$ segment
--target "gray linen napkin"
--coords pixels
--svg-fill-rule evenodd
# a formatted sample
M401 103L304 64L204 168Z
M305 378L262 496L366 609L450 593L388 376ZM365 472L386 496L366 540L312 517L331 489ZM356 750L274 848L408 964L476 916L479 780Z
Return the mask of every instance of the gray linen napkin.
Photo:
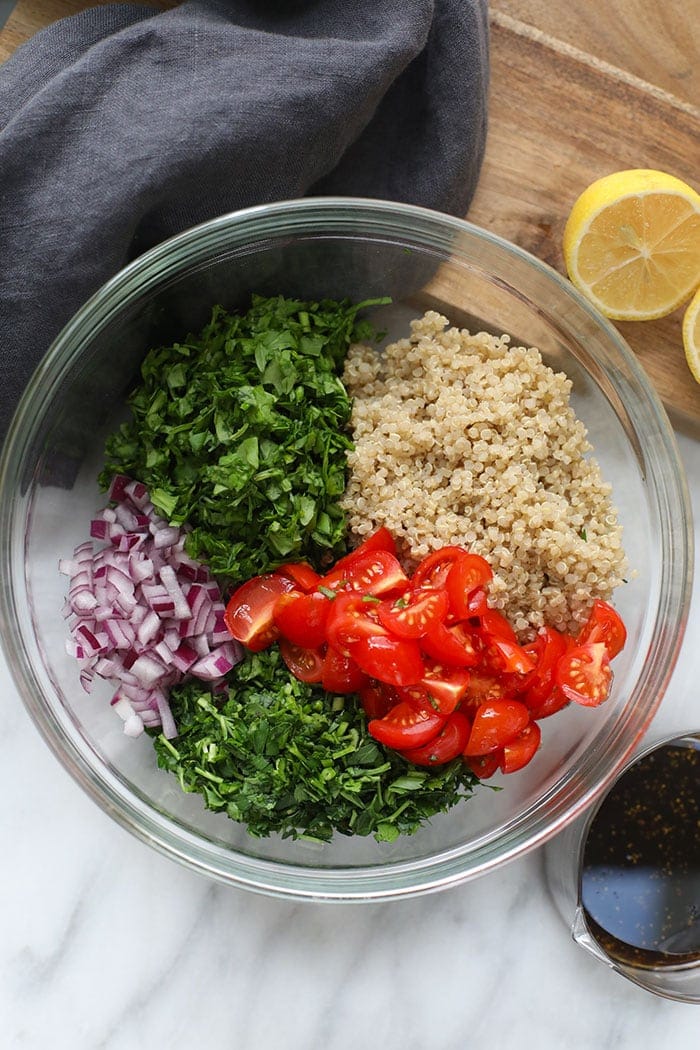
M30 374L69 317L101 284L135 256L173 234L216 215L250 205L312 194L343 194L411 202L464 216L475 188L485 145L488 72L488 0L192 0L166 12L126 3L89 9L42 30L0 67L0 359L4 367L0 395L0 440Z

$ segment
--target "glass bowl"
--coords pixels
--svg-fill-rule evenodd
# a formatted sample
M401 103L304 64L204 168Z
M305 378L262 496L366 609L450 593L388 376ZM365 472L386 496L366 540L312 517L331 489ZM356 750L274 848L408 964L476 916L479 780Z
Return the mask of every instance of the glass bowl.
M17 410L4 449L0 479L0 570L2 574L2 634L8 662L28 711L60 761L107 813L154 848L219 881L279 896L328 901L370 901L429 892L478 876L544 842L580 814L615 778L646 730L669 682L685 626L692 571L690 509L681 466L667 417L638 363L616 331L556 272L516 247L464 221L410 206L368 200L323 198L270 204L219 217L155 247L120 272L83 306L53 344L36 371ZM201 328L216 301L231 309L245 305L251 293L365 299L389 294L394 301L373 319L393 336L406 332L408 319L435 307L457 325L511 335L516 343L538 346L546 362L573 380L572 405L586 426L622 524L632 578L614 596L629 631L629 644L617 660L611 698L598 710L571 707L542 723L543 746L525 771L495 780L503 791L481 784L472 798L432 820L417 833L385 844L370 838L336 836L331 843L251 838L240 824L205 810L199 797L182 794L173 776L158 770L148 738L128 739L108 703L81 691L75 662L66 653L62 606L67 588L56 562L85 537L89 517L105 501L96 484L104 436L123 413L125 395L146 349Z

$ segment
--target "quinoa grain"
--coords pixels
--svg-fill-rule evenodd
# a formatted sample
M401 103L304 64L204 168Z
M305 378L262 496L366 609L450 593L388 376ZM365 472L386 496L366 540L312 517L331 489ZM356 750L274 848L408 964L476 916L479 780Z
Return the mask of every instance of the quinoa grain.
M447 319L431 310L411 323L410 337L391 344L382 353L362 344L351 347L345 362L344 381L354 401L352 420L355 448L348 455L349 479L343 501L351 533L358 542L383 524L394 534L404 563L410 570L428 553L445 545L460 544L488 558L494 573L489 600L506 614L522 639L544 624L575 633L584 621L594 598L609 600L625 574L625 560L617 514L610 501L610 487L602 479L582 425L569 404L571 380L546 366L536 348L511 347L509 338L449 328Z

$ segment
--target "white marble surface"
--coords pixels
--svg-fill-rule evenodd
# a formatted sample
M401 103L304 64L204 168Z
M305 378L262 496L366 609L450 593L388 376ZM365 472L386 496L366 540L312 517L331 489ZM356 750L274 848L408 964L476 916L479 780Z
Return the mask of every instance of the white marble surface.
M23 709L0 656L4 716L0 768L0 810L4 841L0 927L0 1050L140 1050L144 1048L227 1050L365 1050L455 1050L472 1045L507 1050L537 1041L538 1050L668 1050L699 1045L700 1007L658 999L615 975L574 944L546 893L540 853L531 854L484 878L432 896L372 906L293 904L215 885L153 852L114 823L84 795L48 750ZM700 570L696 569L695 597L682 654L654 729L698 728L700 718ZM700 443L679 438L694 503L696 544L700 550Z

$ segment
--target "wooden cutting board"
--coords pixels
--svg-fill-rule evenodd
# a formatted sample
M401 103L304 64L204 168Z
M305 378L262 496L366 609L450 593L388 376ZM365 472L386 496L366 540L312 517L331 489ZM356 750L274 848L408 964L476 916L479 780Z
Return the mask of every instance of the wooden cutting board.
M700 91L698 19L684 27L683 13L691 7L682 0L671 0L663 6L670 26L677 15L679 40L684 40L687 52L675 52L654 17L641 26L620 12L620 30L628 34L648 32L647 42L639 45L642 70L652 56L664 55L664 67L655 70L658 80L682 88L675 94L642 78L539 28L538 16L559 28L572 30L565 4L560 0L539 4L531 0L503 1L491 6L492 76L489 135L483 171L468 219L506 237L564 273L561 243L565 222L574 200L592 180L610 172L631 167L657 168L675 174L700 190ZM700 385L693 380L685 362L681 333L682 309L668 317L654 322L618 323L617 327L637 355L676 425L700 438ZM599 0L581 6L581 27L600 24L591 9L610 6ZM616 8L659 8L639 0L619 1ZM528 9L529 23L513 18L508 9ZM673 58L678 69L689 73L673 81ZM591 48L599 41L594 36L585 42ZM562 19L560 24L553 9L558 9Z
M688 0L619 0L614 6L600 0L577 6L569 0L491 0L491 84L487 151L478 189L467 218L516 243L564 273L561 242L566 217L576 197L594 178L627 167L651 167L669 171L700 189L700 20L691 18ZM642 323L620 323L618 327L644 367L676 426L700 438L700 388L685 365L681 335L681 310L665 319ZM43 25L89 5L81 0L20 0L0 34L0 62ZM174 0L162 0L154 6L174 6Z

